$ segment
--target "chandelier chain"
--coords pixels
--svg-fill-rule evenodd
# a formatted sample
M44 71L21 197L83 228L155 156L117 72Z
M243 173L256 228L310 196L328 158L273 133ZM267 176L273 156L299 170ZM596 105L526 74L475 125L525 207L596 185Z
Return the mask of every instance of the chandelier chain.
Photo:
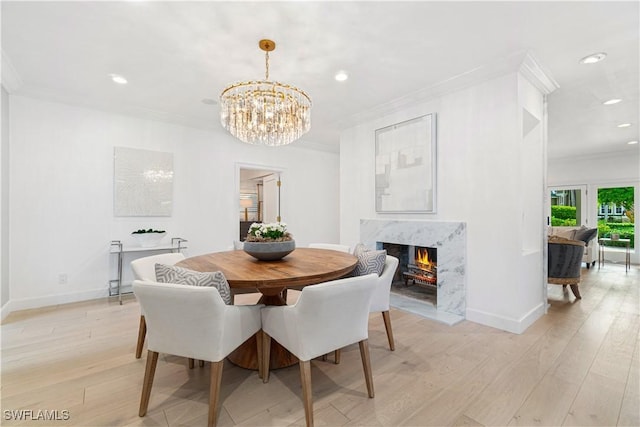
M265 53L266 75L265 80L269 81L269 53L267 50Z

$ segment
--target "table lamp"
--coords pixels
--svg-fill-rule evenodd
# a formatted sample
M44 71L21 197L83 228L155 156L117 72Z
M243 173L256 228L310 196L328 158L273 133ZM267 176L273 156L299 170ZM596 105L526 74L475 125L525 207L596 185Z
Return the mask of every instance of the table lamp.
M244 220L247 221L248 221L248 209L250 206L251 208L253 204L251 199L241 199L240 202L241 207L245 208L244 209L244 213L245 217Z

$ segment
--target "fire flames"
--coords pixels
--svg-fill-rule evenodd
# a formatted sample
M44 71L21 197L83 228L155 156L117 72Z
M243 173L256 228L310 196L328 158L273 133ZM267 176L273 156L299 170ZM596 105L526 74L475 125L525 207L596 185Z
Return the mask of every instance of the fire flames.
M429 259L428 253L427 249L423 248L416 250L416 264L428 270L432 270L435 264Z

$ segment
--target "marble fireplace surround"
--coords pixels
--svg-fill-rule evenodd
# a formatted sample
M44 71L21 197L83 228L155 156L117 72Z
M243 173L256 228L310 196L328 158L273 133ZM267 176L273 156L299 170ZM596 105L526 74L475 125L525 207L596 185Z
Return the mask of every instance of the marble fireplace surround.
M426 313L426 317L433 317L438 321L448 317L458 321L464 319L466 307L466 223L460 222L417 220L384 220L360 219L360 241L371 249L381 247L382 242L409 245L438 248L437 307L433 316ZM451 324L456 322L443 320Z

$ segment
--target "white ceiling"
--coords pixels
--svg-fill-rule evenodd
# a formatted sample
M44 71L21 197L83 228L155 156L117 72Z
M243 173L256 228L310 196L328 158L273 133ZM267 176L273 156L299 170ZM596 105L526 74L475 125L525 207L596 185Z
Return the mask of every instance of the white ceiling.
M209 128L219 128L218 106L201 103L204 98L217 99L223 88L232 82L264 78L264 56L257 46L258 39L271 38L278 44L270 59L270 78L300 87L312 96L312 131L296 144L337 144L339 131L372 111L384 111L412 99L412 92L428 93L456 76L489 76L501 60L530 51L560 87L549 96L549 158L623 151L637 152L639 145L626 145L628 141L639 139L639 2L290 2L157 2L135 1L113 2L17 2L1 1L3 72L13 69L12 93L20 94ZM600 51L608 52L606 60L594 65L579 64L579 58ZM116 85L108 78L111 73L123 74L130 82L125 86ZM350 74L348 82L337 83L332 76L342 68ZM603 100L622 97L623 103L603 107ZM617 128L623 122L633 123L630 128Z

